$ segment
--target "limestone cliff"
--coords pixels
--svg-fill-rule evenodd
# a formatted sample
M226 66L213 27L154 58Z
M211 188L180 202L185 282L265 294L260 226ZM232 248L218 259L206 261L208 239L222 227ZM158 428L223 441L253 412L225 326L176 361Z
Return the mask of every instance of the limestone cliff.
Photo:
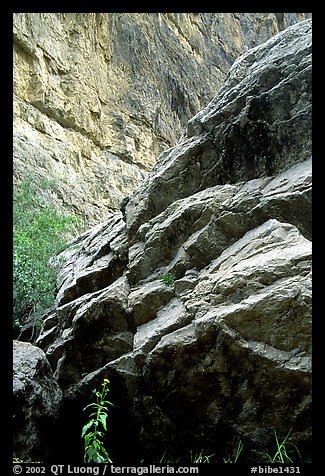
M183 134L187 121L213 98L221 86L234 60L244 51L263 42L280 30L310 15L303 13L45 13L16 13L14 19L14 179L21 180L28 172L57 179L57 202L85 218L86 222L93 224L106 218L108 211L119 207L123 198L132 192L152 167L160 152L176 144Z
M139 455L159 459L164 448L178 457L183 449L208 448L215 453L238 437L243 441L247 458L261 459L254 451L270 449L275 430L283 437L292 427L292 438L306 461L310 461L311 419L311 47L311 20L306 20L288 28L237 58L217 96L189 121L186 136L174 147L162 153L152 171L124 204L122 209L79 237L59 258L63 266L60 275L56 305L45 317L43 330L35 343L44 350L63 394L60 434L69 448L68 456L61 447L57 459L71 458L73 441L79 441L79 434L72 433L80 424L80 416L94 386L98 388L103 378L109 378L112 386L111 398L113 402L111 436L108 442L114 462L139 461ZM168 272L171 286L167 286L162 279Z

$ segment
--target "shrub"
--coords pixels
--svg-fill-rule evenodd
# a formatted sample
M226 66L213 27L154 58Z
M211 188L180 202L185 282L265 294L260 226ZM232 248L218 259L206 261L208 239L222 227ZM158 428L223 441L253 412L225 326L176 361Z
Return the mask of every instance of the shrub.
M56 273L49 263L50 258L64 249L68 242L68 237L77 232L77 228L79 223L77 217L65 214L52 205L46 195L54 186L53 182L45 181L38 182L30 176L14 188L13 199L13 311L14 327L19 329L29 316L33 315L37 317L46 309L52 305L54 301L56 281Z

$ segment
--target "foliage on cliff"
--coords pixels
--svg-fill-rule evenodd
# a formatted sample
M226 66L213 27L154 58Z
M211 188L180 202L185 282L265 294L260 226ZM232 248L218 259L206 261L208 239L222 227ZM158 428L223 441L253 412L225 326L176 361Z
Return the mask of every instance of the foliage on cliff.
M18 328L32 315L37 315L53 304L55 293L56 271L50 264L50 258L63 250L66 245L69 234L73 233L78 223L76 217L62 213L50 204L49 195L54 184L47 180L43 180L38 183L30 176L15 187L13 199L13 312L14 328Z

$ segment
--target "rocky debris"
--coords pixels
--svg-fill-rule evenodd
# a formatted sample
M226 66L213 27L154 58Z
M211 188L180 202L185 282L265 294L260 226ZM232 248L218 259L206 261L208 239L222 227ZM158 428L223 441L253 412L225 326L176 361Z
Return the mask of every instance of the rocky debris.
M45 352L62 389L65 403L78 420L77 410L89 397L92 388L98 386L104 377L111 380L116 422L127 422L132 431L120 434L113 422L113 458L123 461L126 442L132 456L145 453L160 458L162 448L179 454L185 448L212 448L217 451L234 438L241 438L247 448L268 448L275 431L284 435L292 427L292 438L307 461L310 457L311 415L311 121L310 71L311 22L307 20L289 28L236 61L219 95L189 123L189 136L176 147L162 154L151 174L125 204L124 209L78 239L79 249L64 254L66 261L61 274L57 306L44 320L44 330L36 342ZM95 265L110 278L92 289ZM244 148L238 147L240 123L250 138ZM168 272L176 278L167 286L162 279ZM256 132L262 123L263 139ZM254 100L260 105L252 115ZM116 262L119 270L113 279Z
M14 178L18 181L23 179L28 171L39 177L51 177L57 181L54 197L59 205L75 212L85 220L85 228L107 219L107 210L118 210L123 198L131 193L143 180L159 154L179 141L188 120L214 97L235 59L247 49L263 42L282 29L309 16L308 13L37 13L14 13L13 20L14 59L14 93Z
M43 461L48 455L49 448L54 444L58 444L55 440L59 436L54 434L62 400L62 392L56 380L43 350L29 343L14 341L13 346L13 444L14 456L27 461Z

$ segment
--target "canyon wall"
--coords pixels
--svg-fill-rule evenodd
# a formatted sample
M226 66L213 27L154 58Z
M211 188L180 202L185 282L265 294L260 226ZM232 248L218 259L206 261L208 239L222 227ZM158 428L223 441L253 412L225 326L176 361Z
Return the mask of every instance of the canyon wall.
M55 191L52 198L57 204L83 217L86 227L106 219L109 212L119 208L124 197L128 195L142 182L162 151L175 145L183 136L187 121L213 98L220 88L234 60L247 49L262 43L282 29L311 15L304 13L15 13L13 27L14 53L14 182L20 181L30 173L37 177L47 177L55 180Z
M41 432L37 444L23 418L19 429L31 440L29 456L39 457L47 452L61 462L81 459L80 433L84 406L91 400L93 387L99 389L104 377L111 381L110 399L114 404L109 416L110 425L106 444L114 463L158 462L164 450L175 460L184 452L206 450L216 454L219 463L238 439L244 443L244 461L261 461L261 454L274 446L274 430L283 439L291 428L290 440L299 450L303 462L311 462L311 336L311 192L312 188L311 145L311 20L305 20L289 27L236 59L216 97L188 122L186 136L175 146L163 152L143 183L125 201L121 209L77 238L59 258L61 269L55 306L44 317L42 330L35 342L50 364L54 388L57 384L62 392L59 422L60 445L44 448ZM24 449L17 440L17 455L25 457ZM300 455L293 453L293 461L300 461ZM45 395L39 402L49 400L45 387ZM51 378L46 364L46 381Z

